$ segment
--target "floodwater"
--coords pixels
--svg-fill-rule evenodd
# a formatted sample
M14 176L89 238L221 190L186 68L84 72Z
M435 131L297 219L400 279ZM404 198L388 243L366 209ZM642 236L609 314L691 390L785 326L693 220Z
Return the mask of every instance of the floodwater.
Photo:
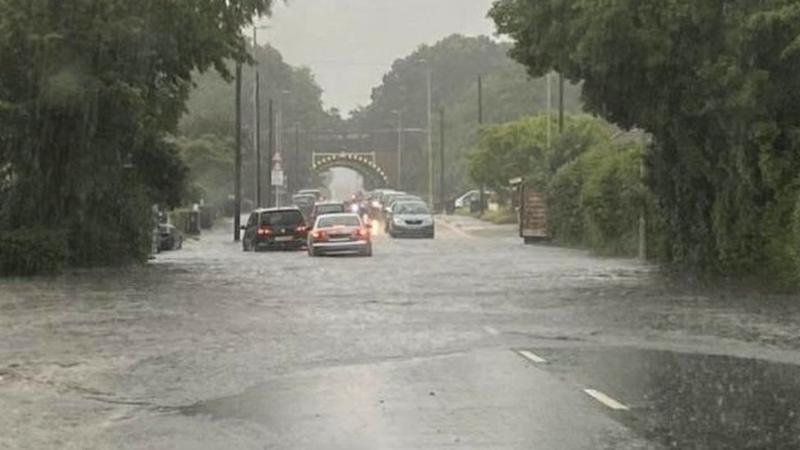
M147 267L120 270L78 271L58 277L0 281L0 431L0 449L187 448L361 448L530 448L533 442L548 443L542 448L797 448L797 363L799 304L789 297L699 291L661 278L653 268L631 260L598 258L576 250L522 245L512 228L487 225L469 218L439 219L436 240L396 240L376 235L374 258L310 258L303 252L245 253L231 241L227 225L186 243L183 251L162 254ZM629 413L610 412L582 392L592 386L631 405ZM543 352L552 364L536 365L514 353L521 347Z

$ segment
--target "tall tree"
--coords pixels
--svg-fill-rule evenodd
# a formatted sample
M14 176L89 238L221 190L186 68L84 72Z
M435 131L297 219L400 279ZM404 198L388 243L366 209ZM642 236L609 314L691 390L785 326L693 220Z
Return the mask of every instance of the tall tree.
M196 1L126 0L0 0L0 130L0 167L4 167L13 182L3 203L0 224L5 230L41 225L67 230L69 254L80 264L143 258L147 239L147 217L142 217L148 191L176 188L170 181L185 175L174 147L164 142L164 135L175 130L189 92L193 72L214 68L229 77L225 61L231 59L243 61L248 59L241 29L256 16L269 13L271 0L208 0L199 5ZM115 245L116 252L102 251L102 243L114 243L118 239L131 245ZM175 193L163 193L154 197L173 202Z
M585 107L626 128L639 127L653 134L655 141L648 154L649 182L664 212L670 245L663 256L667 261L702 270L729 273L776 273L798 278L800 268L791 231L798 191L800 162L800 77L800 6L793 0L736 1L722 0L678 0L667 2L576 0L498 0L490 12L500 31L516 41L510 55L528 67L532 76L558 70L574 81L583 81Z

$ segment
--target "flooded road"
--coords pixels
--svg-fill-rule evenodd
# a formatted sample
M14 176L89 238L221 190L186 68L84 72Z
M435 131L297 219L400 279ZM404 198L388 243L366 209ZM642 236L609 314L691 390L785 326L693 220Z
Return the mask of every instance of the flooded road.
M6 413L0 416L0 448L443 448L598 448L796 448L799 423L795 413L800 307L794 298L700 291L676 286L636 261L594 258L581 251L521 245L509 227L493 227L465 218L452 218L438 227L436 241L376 239L374 258L308 258L305 253L243 253L225 229L216 230L143 268L73 272L57 278L0 281L0 400ZM628 406L630 411L612 411L583 391L591 387ZM519 355L524 348L548 361L543 365Z

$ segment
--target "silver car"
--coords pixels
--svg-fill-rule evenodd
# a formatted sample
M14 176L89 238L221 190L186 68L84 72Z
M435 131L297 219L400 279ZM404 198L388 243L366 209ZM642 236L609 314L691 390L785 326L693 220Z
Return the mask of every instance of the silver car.
M435 234L435 224L434 219L427 205L421 201L398 201L393 204L391 212L391 219L388 224L388 231L391 237L411 237L434 238Z

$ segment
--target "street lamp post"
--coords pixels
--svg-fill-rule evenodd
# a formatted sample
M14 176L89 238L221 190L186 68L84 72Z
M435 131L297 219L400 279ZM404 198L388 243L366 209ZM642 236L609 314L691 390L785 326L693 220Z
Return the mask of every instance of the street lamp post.
M242 190L241 188L242 176L242 117L241 110L242 68L241 64L237 62L236 69L236 83L235 104L236 110L235 115L236 119L235 134L236 152L235 156L234 211L234 241L239 243L241 234L240 225L241 216Z
M433 158L432 135L432 72L430 62L428 62L427 69L427 134L428 156L428 195L429 205L432 209L434 202L433 185Z
M255 194L256 198L256 208L262 207L262 172L261 141L261 127L260 86L260 73L258 69L257 51L258 47L258 31L269 28L268 26L253 26L253 58L255 62L253 66L254 92L253 105L254 134L253 136L255 152L256 166Z
M402 183L401 179L402 173L402 164L403 142L403 114L401 110L394 110L393 113L397 115L397 172L396 182L398 190L402 189Z

